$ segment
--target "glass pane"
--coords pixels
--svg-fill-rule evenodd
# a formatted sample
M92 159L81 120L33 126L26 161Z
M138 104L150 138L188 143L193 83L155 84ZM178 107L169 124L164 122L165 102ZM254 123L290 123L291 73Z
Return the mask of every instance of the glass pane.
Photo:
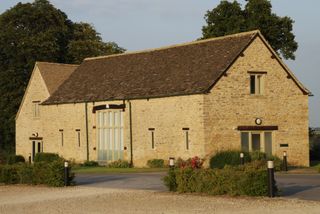
M124 112L120 111L120 126L123 127L123 113Z
M120 139L120 150L123 150L123 146L124 148L123 143L123 128L121 128L120 131L120 137L119 135Z
M252 151L260 151L260 134L252 134Z
M109 124L108 124L110 127L113 126L113 116L112 112L108 112L109 120Z
M108 151L107 160L110 161L112 160L112 144L111 146L112 142L112 129L108 128L110 129L107 129L108 135Z
M250 78L250 92L251 94L255 94L255 75L251 75Z
M272 132L265 132L265 153L269 156L273 155L272 154Z
M104 115L103 122L103 126L107 126L108 122L108 116L106 112L104 112L103 115Z
M247 132L242 132L241 135L241 151L245 152L249 152L249 133Z
M119 113L118 112L114 112L114 122L115 120L114 125L117 126L119 125Z
M256 92L257 94L261 94L261 80L262 76L260 75L257 76L256 88Z
M98 117L98 121L100 122L98 122L100 127L103 126L103 113L100 112Z

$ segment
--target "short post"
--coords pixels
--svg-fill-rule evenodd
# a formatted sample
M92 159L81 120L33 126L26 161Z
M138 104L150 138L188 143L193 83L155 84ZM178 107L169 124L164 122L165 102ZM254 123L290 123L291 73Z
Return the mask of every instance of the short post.
M68 163L66 160L64 163L64 185L65 187L69 185L68 180L69 174L69 170Z
M283 171L288 171L287 158L287 153L285 150L283 153Z
M169 159L169 166L171 169L174 168L175 164L174 161L175 163L175 158L171 157Z
M244 153L241 152L240 155L240 165L244 165Z
M271 197L275 197L275 191L274 193L275 188L273 187L275 187L274 172L274 165L273 161L268 161L267 163L268 183L268 196Z

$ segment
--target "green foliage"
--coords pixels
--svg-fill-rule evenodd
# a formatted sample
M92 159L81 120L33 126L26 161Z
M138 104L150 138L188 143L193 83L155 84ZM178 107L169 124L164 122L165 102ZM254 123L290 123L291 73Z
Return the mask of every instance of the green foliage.
M229 150L231 151L220 151L215 154L210 160L210 168L217 168L222 169L226 165L236 166L240 164L240 155L241 151ZM248 153L244 153L244 155L245 163L251 161L250 156Z
M90 167L94 167L99 166L99 163L95 161L85 161L83 164L83 166Z
M10 184L15 184L19 182L18 171L18 166L16 165L3 165L0 169L1 169L0 174L0 181L1 183Z
M34 158L34 162L52 162L57 160L62 159L58 154L54 153L47 153L39 152L41 153L37 153Z
M223 169L226 165L232 166L236 166L240 165L240 155L241 151L237 151L235 150L233 151L221 151L215 154L210 160L210 168L214 169L215 168ZM244 154L245 164L251 162L256 161L260 161L266 165L268 160L273 160L274 162L275 171L280 171L282 166L282 160L276 156L267 156L266 153L256 151L248 153L244 152Z
M248 0L243 10L237 1L230 2L230 1L223 0L217 7L210 11L207 11L205 18L207 25L202 27L203 38L217 37L236 33L259 29L276 52L281 55L286 59L295 59L294 52L299 48L292 31L293 30L292 26L294 22L290 17L281 17L272 12L272 6L269 0Z
M164 166L164 160L162 159L152 159L147 161L147 165L151 168L163 168Z
M170 192L171 191L175 191L173 192L177 191L177 185L176 176L175 169L171 169L170 167L167 177L166 175L163 179L165 186L167 186Z
M37 162L32 165L24 163L20 163L9 165L4 165L0 166L0 183L11 184L43 184L50 186L58 187L64 185L64 162L63 158L58 160L55 160L51 162ZM68 180L71 184L74 178L74 174L70 172Z
M130 168L130 163L127 161L118 159L120 160L116 161L113 161L115 162L108 163L107 167L110 168Z
M309 134L310 152L310 160L314 161L316 160L320 160L320 135L316 133L314 129L310 128L309 129Z
M21 155L9 155L7 159L7 164L12 164L19 163L19 162L23 163L25 162L25 158Z
M0 77L0 150L4 149L9 153L13 154L15 150L14 132L15 128L15 116L19 107L34 65L36 61L43 61L63 63L79 63L86 57L90 57L100 55L105 55L122 52L125 50L113 42L103 42L101 37L90 24L84 23L75 23L70 20L65 13L54 7L48 0L37 0L31 3L19 3L0 15Z
M169 171L168 175L164 178L164 182L170 191L177 191L181 193L190 193L194 192L199 193L204 193L214 195L231 195L266 196L268 192L267 183L267 173L265 164L260 161L255 161L243 166L227 166L222 169L192 169L191 167L183 168L179 168Z

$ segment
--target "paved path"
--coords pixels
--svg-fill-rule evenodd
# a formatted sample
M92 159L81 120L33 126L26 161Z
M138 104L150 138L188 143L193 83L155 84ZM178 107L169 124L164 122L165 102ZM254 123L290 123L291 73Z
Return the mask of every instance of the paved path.
M166 174L166 172L157 172L153 173L129 173L107 174L77 174L75 180L77 185L84 186L103 187L110 188L133 189L149 190L162 191L167 191L167 189L164 185L162 179Z
M133 173L123 174L125 173L117 174L77 174L76 179L77 185L84 186L100 187L109 188L134 189L147 190L152 190L162 192L167 191L166 187L163 184L162 179L164 175L165 177L166 172L161 172L157 173ZM277 184L281 191L281 196L291 198L295 198L309 200L315 200L320 201L320 174L306 175L284 174L277 174L276 176Z
M276 177L277 182L278 186L281 190L281 195L285 197L296 198L308 200L315 200L320 201L320 174L305 175L295 174L277 174Z

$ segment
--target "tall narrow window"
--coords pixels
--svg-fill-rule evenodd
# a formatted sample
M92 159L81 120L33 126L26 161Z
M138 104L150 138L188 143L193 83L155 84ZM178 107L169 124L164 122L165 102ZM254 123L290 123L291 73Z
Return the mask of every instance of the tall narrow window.
M149 130L151 133L151 148L154 149L155 147L154 137L154 133L155 129L153 128L149 128Z
M185 142L186 150L189 150L189 128L182 128L182 129L185 133Z
M250 74L250 94L255 95L259 95L263 94L263 74Z
M76 129L77 137L77 141L79 148L81 145L80 133L80 129Z
M249 132L241 132L241 151L245 152L249 152Z
M265 138L264 136L265 142L265 153L269 156L273 155L272 154L272 132L265 132L264 135L265 133Z
M34 118L39 118L40 116L40 112L39 107L40 101L32 101L32 113Z
M61 135L61 146L65 145L64 144L64 136L63 129L59 129L59 131Z

